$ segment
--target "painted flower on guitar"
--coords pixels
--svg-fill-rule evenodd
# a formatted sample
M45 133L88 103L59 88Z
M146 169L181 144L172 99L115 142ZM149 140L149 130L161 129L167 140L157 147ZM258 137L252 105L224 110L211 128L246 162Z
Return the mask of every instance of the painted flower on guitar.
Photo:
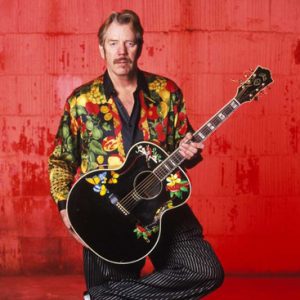
M118 182L119 174L113 171L111 171L109 176L108 177L108 172L102 172L96 176L86 178L86 181L91 184L94 185L93 190L95 192L100 194L100 196L105 196L109 191L107 188L107 183L110 184L117 184Z
M167 210L170 209L174 208L174 204L172 199L168 200L165 204L165 205L162 206L156 211L154 219L157 223L161 217L162 213Z
M155 233L157 233L159 231L159 227L158 225L154 226L149 229L150 228L145 228L142 226L138 224L136 225L136 229L134 229L135 234L136 232L136 237L138 238L142 237L148 244L150 242L149 238Z
M173 202L174 201L171 200L167 201L166 205L167 209L169 209L173 208Z
M175 197L182 198L183 191L184 192L188 192L188 187L189 185L187 180L182 180L180 174L180 172L176 172L175 174L170 174L170 176L166 178L167 184L166 183L166 188L170 193L171 198Z
M119 174L113 171L111 171L111 177L108 181L109 184L114 184L118 183Z
M107 182L107 172L103 172L99 174L96 176L91 177L93 178L86 178L86 181L94 185L93 190L98 193L102 196L104 196L107 192L106 184Z
M143 147L142 145L138 145L137 148L136 153L138 154L140 153L146 156L146 161L150 161L151 160L156 164L162 161L162 158L158 151L156 147L150 147L150 145L147 145L147 147Z

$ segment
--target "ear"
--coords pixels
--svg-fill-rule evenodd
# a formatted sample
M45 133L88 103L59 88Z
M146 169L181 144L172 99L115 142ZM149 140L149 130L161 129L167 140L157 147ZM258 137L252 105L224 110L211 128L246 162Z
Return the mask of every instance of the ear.
M105 59L105 50L103 46L99 45L99 49L100 53L102 59Z

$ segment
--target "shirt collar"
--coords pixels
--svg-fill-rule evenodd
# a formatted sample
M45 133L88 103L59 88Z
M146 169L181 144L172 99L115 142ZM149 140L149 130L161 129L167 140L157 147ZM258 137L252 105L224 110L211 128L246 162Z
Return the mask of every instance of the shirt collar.
M112 96L117 96L117 92L114 87L111 79L109 75L107 69L103 76L103 83L104 91L106 99L108 99ZM149 94L149 90L147 82L145 77L142 71L140 70L138 70L137 75L137 91L140 90L144 91L148 96Z

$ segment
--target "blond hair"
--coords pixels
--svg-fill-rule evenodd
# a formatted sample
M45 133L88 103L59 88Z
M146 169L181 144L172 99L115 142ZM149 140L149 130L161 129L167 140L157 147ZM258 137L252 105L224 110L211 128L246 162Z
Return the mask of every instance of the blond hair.
M105 35L109 27L113 22L117 22L117 23L122 25L125 24L129 24L131 25L135 32L136 42L140 51L143 43L143 35L144 31L139 19L138 15L134 12L130 10L124 10L120 12L113 12L100 27L98 33L98 37L100 46L104 46L105 39Z

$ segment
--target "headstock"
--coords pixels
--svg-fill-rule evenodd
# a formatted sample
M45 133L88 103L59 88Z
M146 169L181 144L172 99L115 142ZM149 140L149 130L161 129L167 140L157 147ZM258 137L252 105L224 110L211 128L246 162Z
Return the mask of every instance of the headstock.
M235 100L236 100L241 104L245 102L253 100L255 97L269 85L273 82L273 79L272 79L270 70L266 68L260 67L262 66L257 66L257 67L245 82L243 82L237 90L237 95L236 93Z

